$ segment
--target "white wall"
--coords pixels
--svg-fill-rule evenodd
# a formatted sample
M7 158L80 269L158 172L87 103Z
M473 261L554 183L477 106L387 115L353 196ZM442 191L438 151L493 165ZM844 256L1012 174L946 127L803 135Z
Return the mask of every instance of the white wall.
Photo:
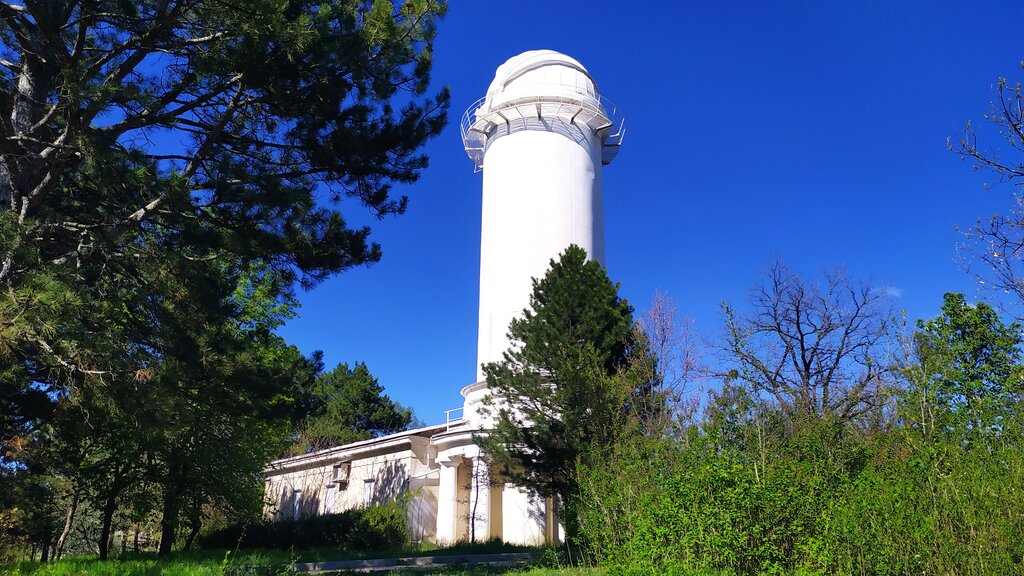
M303 465L302 459L292 460L289 469L276 472L272 470L267 473L265 485L266 506L265 515L272 518L290 519L295 517L295 500L299 501L299 516L304 517L327 513L329 495L334 496L330 512L336 513L364 506L367 496L367 480L373 480L373 504L392 501L408 491L411 497L408 509L410 541L433 541L436 525L437 497L437 473L431 473L427 464L428 438L414 437L410 440L411 446L398 450L350 460L350 471L347 485L332 484L334 465L345 458L320 459L313 453L306 458L310 465Z
M483 177L483 194L478 349L478 381L483 380L482 363L500 361L509 344L506 336L509 323L527 307L532 290L531 279L542 277L551 262L571 244L581 245L592 258L603 259L603 242L600 167L600 141L591 134L581 144L557 132L526 130L498 138L491 142L486 153Z

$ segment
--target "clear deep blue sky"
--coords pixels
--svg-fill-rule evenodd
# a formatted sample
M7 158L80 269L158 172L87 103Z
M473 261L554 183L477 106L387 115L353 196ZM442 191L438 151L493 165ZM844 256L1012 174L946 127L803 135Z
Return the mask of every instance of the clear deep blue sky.
M1020 27L1024 6L1015 2L578 2L532 1L501 2L454 0L437 34L433 80L453 90L449 128L426 148L431 163L418 183L398 190L411 198L407 214L375 223L353 203L342 208L352 223L371 223L385 254L380 264L347 272L301 295L301 312L280 333L306 353L322 348L328 365L364 360L393 398L411 407L427 423L443 421L443 409L461 406L460 388L475 379L481 181L461 147L457 122L466 108L485 92L496 67L509 57L529 49L555 49L577 58L592 72L603 94L624 109L628 129L622 152L604 171L605 222L608 272L638 311L648 305L655 290L668 292L702 335L719 333L721 301L741 305L757 277L776 259L809 276L836 265L901 295L896 302L913 318L935 316L945 291L963 291L972 299L983 297L956 258L956 228L1011 206L1012 187L982 188L990 178L946 150L946 137L958 138L966 121L982 122L998 76L1024 80Z

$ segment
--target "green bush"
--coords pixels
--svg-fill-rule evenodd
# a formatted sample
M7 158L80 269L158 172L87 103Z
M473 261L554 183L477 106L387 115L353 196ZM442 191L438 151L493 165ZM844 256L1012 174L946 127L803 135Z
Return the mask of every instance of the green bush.
M852 574L949 574L976 575L1024 573L1024 491L1024 456L1016 446L984 451L963 451L940 447L927 446L907 456L881 453L876 463L849 486L848 492L834 502L820 528L819 566L822 572Z
M395 503L370 507L361 511L352 530L347 535L346 546L352 549L363 550L383 550L399 548L406 543L408 531L407 518L404 508Z
M237 547L244 549L305 549L317 547L332 547L355 550L386 550L400 547L406 542L408 531L404 505L398 501L361 509L355 509L336 514L316 516L294 520L237 524L203 535L200 539L201 546L206 548L232 549Z
M704 430L685 442L638 438L624 443L595 461L602 466L581 467L580 525L592 552L611 574L683 574L706 571L734 574L790 574L903 575L918 574L995 575L1024 574L1024 452L1014 443L985 450L965 450L954 444L924 443L898 428L871 438L840 434L819 427L810 432L794 429L747 449L735 450Z

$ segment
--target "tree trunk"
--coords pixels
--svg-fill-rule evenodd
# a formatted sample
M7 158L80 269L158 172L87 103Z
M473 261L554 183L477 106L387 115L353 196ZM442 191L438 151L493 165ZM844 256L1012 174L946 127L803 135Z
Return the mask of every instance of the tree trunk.
M59 560L62 556L65 545L73 524L79 503L80 496L80 492L77 486L73 490L72 500L67 512L64 526L56 544L53 556L55 560Z
M136 554L139 553L139 544L140 528L138 523L136 523L134 530L133 550Z
M101 534L99 541L99 560L107 560L112 533L112 524L114 512L116 511L117 492L115 489L108 497L103 509L102 525Z
M476 543L476 535L477 513L480 495L478 471L479 465L479 460L478 458L468 462L471 467L470 480L470 492L473 496L472 510L470 514L469 523L470 539L470 543Z
M201 528L202 522L200 519L196 518L191 521L190 526L190 531L183 549L186 551L190 550L194 540L198 533Z
M47 563L49 559L49 542L44 542L42 545L40 560L41 563Z
M161 521L161 536L157 556L159 558L166 557L172 550L174 543L178 520L178 503L179 497L176 487L168 487L165 491L164 502Z

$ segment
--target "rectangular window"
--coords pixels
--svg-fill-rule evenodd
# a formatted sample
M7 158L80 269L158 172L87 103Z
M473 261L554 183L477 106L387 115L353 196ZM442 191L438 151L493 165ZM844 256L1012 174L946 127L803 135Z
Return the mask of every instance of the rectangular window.
M324 514L332 514L334 510L334 506L337 492L335 484L328 484L326 488L325 504L324 509Z
M375 479L369 479L364 481L364 506L370 507L374 503L375 493Z
M294 504L293 513L293 519L297 520L300 518L301 508L301 490L297 489L293 491L293 500Z

